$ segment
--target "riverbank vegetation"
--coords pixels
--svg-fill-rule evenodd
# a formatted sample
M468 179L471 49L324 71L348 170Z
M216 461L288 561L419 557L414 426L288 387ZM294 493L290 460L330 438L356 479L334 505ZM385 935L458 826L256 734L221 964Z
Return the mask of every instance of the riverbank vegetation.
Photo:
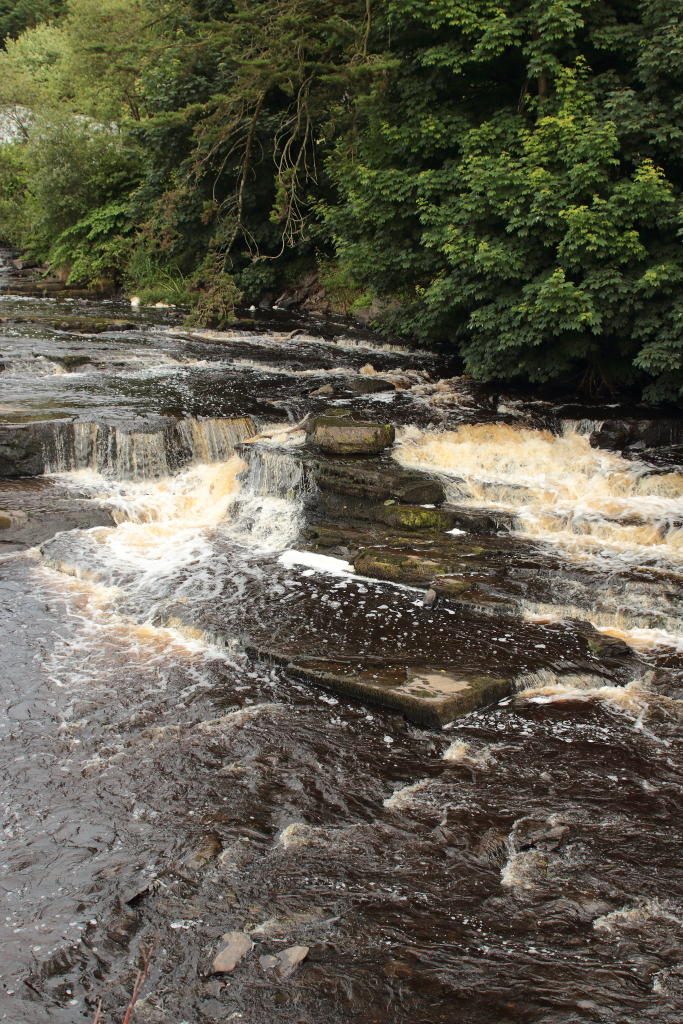
M467 369L480 378L569 381L590 391L636 386L650 399L678 399L683 393L683 219L683 0L561 0L556 1L352 0L0 0L0 100L4 140L0 148L0 236L77 281L112 281L147 300L193 304L198 321L224 323L236 303L274 302L281 293L326 295L327 307L345 312L364 307L388 331L459 352Z

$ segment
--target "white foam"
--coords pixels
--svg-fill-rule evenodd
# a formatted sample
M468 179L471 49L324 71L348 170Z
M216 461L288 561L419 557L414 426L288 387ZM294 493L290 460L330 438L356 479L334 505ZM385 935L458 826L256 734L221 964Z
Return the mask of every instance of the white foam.
M278 561L285 565L304 565L317 571L339 576L355 572L352 563L342 559L310 552L302 552L291 549L287 549L280 555Z

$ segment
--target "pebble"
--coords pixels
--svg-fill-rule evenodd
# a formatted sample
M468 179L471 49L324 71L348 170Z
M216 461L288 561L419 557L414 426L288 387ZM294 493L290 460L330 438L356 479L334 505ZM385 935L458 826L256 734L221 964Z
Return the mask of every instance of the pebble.
M309 951L309 947L303 946L294 946L286 949L277 955L277 959L281 962L278 971L281 979L284 979L291 975L297 965L305 959Z
M259 961L263 970L269 970L277 967L277 972L281 980L283 980L291 975L299 963L305 959L309 951L309 947L296 945L288 948L274 956L272 955L265 955L260 957Z
M212 973L231 973L239 961L252 949L254 944L248 934L241 932L230 932L223 935L220 940L227 944L219 952L214 959L212 967Z

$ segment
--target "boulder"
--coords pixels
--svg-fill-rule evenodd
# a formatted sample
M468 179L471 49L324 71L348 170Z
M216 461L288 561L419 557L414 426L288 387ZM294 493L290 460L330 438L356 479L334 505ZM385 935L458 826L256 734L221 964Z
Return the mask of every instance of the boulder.
M312 441L324 452L336 455L377 455L395 441L395 430L393 425L357 420L349 410L327 410L323 416L317 417L312 421Z
M297 945L286 949L277 955L279 962L278 972L281 979L287 978L306 957L309 951L309 947Z
M277 298L273 304L279 308L287 309L300 305L307 299L321 291L321 287L319 281L319 274L317 269L310 271L297 281L289 285Z
M309 951L309 947L305 946L292 946L275 955L264 955L259 958L260 965L264 971L277 968L277 974L281 980L287 978L306 957Z

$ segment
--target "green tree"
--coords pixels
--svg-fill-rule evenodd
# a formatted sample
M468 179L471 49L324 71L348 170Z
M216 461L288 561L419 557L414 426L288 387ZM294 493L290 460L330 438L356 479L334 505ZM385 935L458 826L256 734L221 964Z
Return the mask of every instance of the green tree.
M383 92L357 98L358 128L340 141L329 167L343 198L323 211L341 257L376 294L397 296L404 306L391 325L415 335L424 343L458 347L470 371L480 377L568 378L593 388L641 378L650 397L672 397L681 392L679 345L681 250L680 192L682 180L680 3L611 4L587 2L489 4L480 0L464 5L448 0L386 0L377 33L384 51L399 61Z
M4 46L7 39L15 39L28 28L33 28L58 16L63 10L64 0L0 0L0 46Z

